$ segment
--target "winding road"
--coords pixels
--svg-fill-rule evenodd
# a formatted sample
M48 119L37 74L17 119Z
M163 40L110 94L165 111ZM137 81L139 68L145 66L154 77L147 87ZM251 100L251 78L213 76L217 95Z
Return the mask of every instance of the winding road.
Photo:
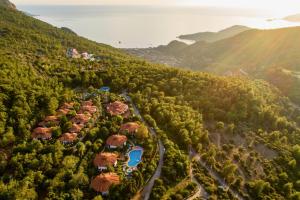
M161 140L159 139L158 138L159 154L159 162L155 172L151 178L148 182L143 189L141 193L141 196L143 200L148 200L150 197L151 192L154 185L155 180L159 178L161 174L161 169L162 171L165 149ZM157 137L157 134L153 128L149 126L149 125L144 119L140 113L139 109L137 107L133 102L131 98L126 91L123 91L121 95L122 96L129 102L130 102L133 108L134 112L135 115L139 117L140 117L141 121L147 126L149 131L153 136Z
M210 176L218 182L220 186L221 186L229 191L236 199L240 200L244 200L244 198L237 192L230 188L230 184L229 186L220 175L212 169L207 166L205 162L201 159L201 157L194 149L190 148L190 156L194 157L197 162L204 168L209 172Z

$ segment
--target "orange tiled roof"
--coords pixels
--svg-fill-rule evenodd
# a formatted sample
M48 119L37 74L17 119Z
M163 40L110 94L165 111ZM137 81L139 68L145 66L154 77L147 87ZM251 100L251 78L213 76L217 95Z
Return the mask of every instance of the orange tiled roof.
M92 100L88 100L90 101L84 101L82 102L82 106L93 106L93 104Z
M58 115L67 115L70 111L71 110L66 108L62 108L57 111Z
M127 110L128 112L128 107L129 109L128 105L125 104L119 101L115 101L117 102L110 103L107 107L107 111L112 115L119 115L124 114Z
M91 116L86 114L77 114L71 121L74 123L80 124L84 124L88 122L90 120Z
M99 167L112 166L114 165L117 160L118 156L117 154L111 153L100 153L98 154L97 154L93 162L95 166Z
M79 125L75 123L74 123L70 129L69 130L70 133L79 133L83 127L83 125Z
M120 130L122 132L128 131L130 133L136 132L137 130L140 126L138 123L134 122L128 122L128 123L121 125Z
M95 106L82 106L79 112L79 113L83 114L82 113L88 112L88 113L92 114L96 112L97 112L97 107Z
M50 139L52 136L52 129L50 128L45 128L40 127L36 128L33 130L32 137L36 139Z
M77 134L75 133L65 133L58 139L62 142L72 142L76 140L77 138Z
M74 102L69 102L71 103L65 103L59 108L64 109L72 109L74 105Z
M104 173L106 174L101 174L95 177L91 182L91 187L97 192L108 192L110 187L113 185L117 185L120 184L120 180L119 176L115 173Z
M117 146L117 147L121 146L127 141L127 137L123 135L113 135L111 136L107 139L106 144L112 146Z
M57 126L59 123L59 117L57 116L47 116L43 121L39 123L39 126L44 126L48 124L46 123L52 122L56 124Z

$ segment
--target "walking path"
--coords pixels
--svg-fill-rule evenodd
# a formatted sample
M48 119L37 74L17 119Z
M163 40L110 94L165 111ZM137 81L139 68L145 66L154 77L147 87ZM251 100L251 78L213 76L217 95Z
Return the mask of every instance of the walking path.
M141 193L141 196L143 200L148 200L150 197L151 192L154 185L155 180L159 178L161 174L162 167L164 162L163 161L165 150L165 149L161 140L159 139L158 138L159 154L159 162L155 172L151 178L148 182L143 189ZM133 108L135 115L141 118L141 120L148 128L148 129L153 136L157 137L157 134L153 128L148 125L148 124L141 115L139 110L133 102L131 98L131 96L130 98L125 90L121 95L122 96L128 101L130 102Z

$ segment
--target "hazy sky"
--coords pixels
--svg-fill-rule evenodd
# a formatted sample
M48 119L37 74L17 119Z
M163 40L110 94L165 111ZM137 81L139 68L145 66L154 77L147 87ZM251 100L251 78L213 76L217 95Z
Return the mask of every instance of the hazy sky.
M300 0L13 0L11 1L18 5L31 4L103 4L130 5L134 4L145 5L188 5L213 6L237 7L246 8L266 9L276 11L279 13L300 13Z

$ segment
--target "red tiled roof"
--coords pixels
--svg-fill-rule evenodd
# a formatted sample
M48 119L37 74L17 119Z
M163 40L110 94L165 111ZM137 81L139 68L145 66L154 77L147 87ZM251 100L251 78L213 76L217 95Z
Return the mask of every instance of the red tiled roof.
M120 130L121 132L125 132L128 131L130 133L136 132L137 130L140 126L138 123L134 122L128 122L128 123L121 125Z
M90 120L91 116L86 114L77 114L71 121L74 123L81 124L85 124Z
M121 146L127 141L127 137L123 135L113 135L111 136L107 139L106 144L112 146L117 146L117 147Z
M74 102L69 102L71 103L65 103L59 108L64 109L72 109L74 105Z
M107 107L107 111L112 115L120 115L125 113L128 109L129 108L128 105L125 104L119 101L115 101L117 102L110 103Z
M52 129L50 128L45 128L39 127L35 129L34 128L32 135L33 138L38 139L50 139L52 136Z
M95 106L82 106L79 112L77 113L82 113L80 114L87 112L91 114L95 113L96 111L97 113L97 107Z
M117 154L111 153L101 153L97 154L93 162L96 167L100 167L113 166L117 160L118 156Z
M116 185L120 184L120 180L119 176L115 173L104 173L106 174L101 174L95 177L91 182L91 187L97 192L108 192L110 188L112 185Z
M39 123L39 126L45 126L48 124L46 123L51 123L51 122L55 124L56 125L60 124L59 123L59 117L57 116L47 116L43 121Z
M77 134L75 133L65 133L58 139L62 142L72 142L76 140L77 138Z
M88 100L90 101L84 101L82 102L82 106L93 106L93 104L92 100Z
M69 130L70 133L79 133L83 127L83 125L79 125L74 123L70 129Z
M67 115L70 111L71 110L66 108L62 108L57 111L58 115Z

